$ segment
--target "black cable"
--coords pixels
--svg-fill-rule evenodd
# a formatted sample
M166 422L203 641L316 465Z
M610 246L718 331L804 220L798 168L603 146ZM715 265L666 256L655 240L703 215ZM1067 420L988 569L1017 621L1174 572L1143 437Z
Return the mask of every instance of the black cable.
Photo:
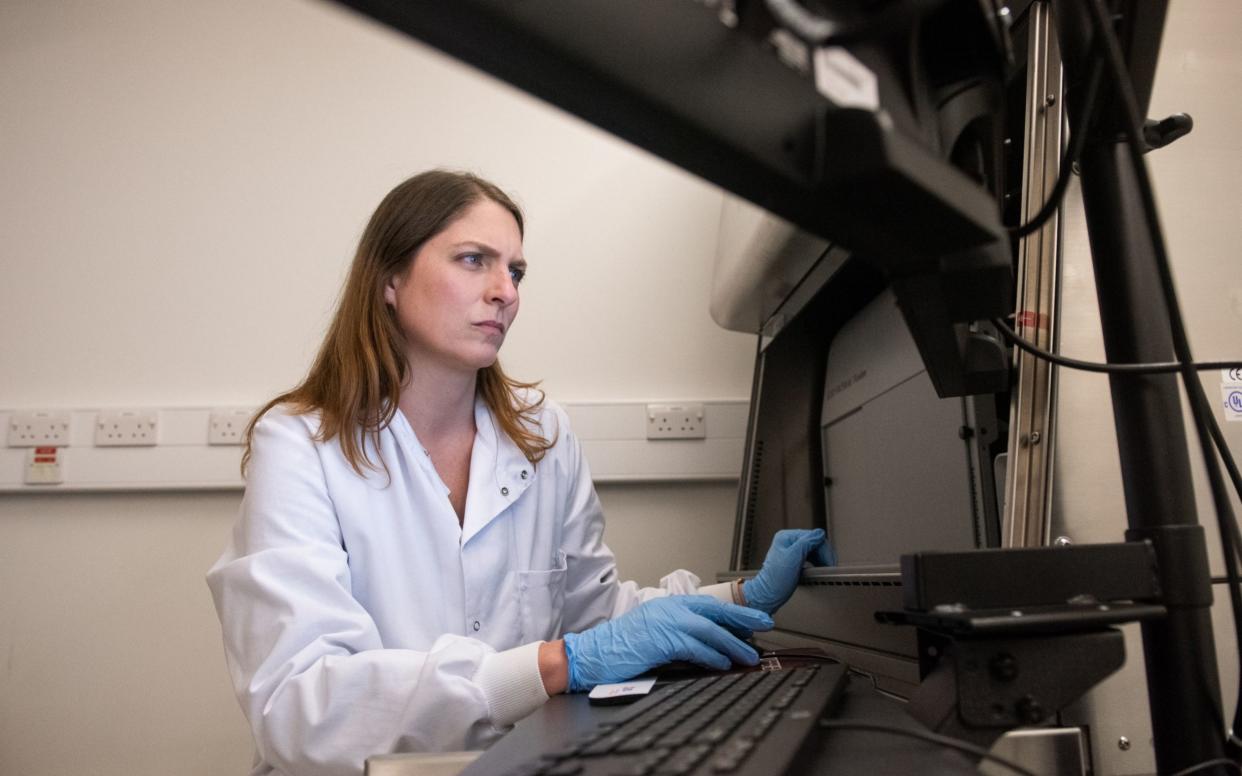
M1225 765L1231 766L1237 773L1242 774L1242 766L1228 758L1218 758L1209 760L1168 775L1171 776L1187 776L1207 769L1213 767Z
M1171 272L1170 262L1158 217L1153 188L1143 159L1142 124L1137 101L1121 51L1101 0L1090 0L1087 4L1097 35L1105 45L1117 92L1124 109L1128 136L1126 145L1136 176L1147 228L1152 245L1168 315L1175 356L1184 364L1180 372L1190 402L1215 508L1229 583L1230 598L1240 659L1242 659L1242 587L1234 561L1242 547L1233 544L1233 536L1237 531L1236 520L1220 471L1216 455L1231 459L1229 448L1221 446L1215 450L1208 419L1211 414L1202 386L1197 378ZM1235 707L1233 728L1236 732L1242 725L1242 672L1239 678L1239 702Z
M984 748L966 741L922 730L868 722L849 720L823 719L818 723L820 728L829 729L854 730L883 733L913 738L965 753L980 759L992 761L1022 776L1037 776L1033 772L1007 759L994 754Z
M1222 459L1236 493L1242 498L1242 476L1231 454L1227 454L1229 449L1219 424L1214 414L1208 415L1209 423L1209 431L1216 446L1221 453ZM1242 564L1242 533L1236 521L1232 521L1229 526L1233 544L1238 556L1238 561Z
M1169 362L1142 364L1115 364L1083 361L1062 356L1043 349L1022 337L1000 319L992 319L992 323L1001 331L1002 335L1020 349L1036 357L1067 368L1096 373L1139 374L1153 374L1180 371L1181 362ZM1223 461L1235 491L1242 499L1242 476L1231 454L1222 454ZM1217 450L1228 452L1227 442L1214 414L1208 414L1209 430ZM1199 362L1192 365L1196 370L1228 369L1242 366L1239 362ZM1242 533L1236 520L1228 524L1234 548L1242 549ZM1238 563L1242 563L1242 551L1237 556Z
M992 323L1000 330L1004 337L1022 350L1036 357L1067 368L1097 373L1132 374L1149 374L1166 373L1180 370L1181 362L1170 362L1143 364L1115 364L1083 361L1062 356L1043 349L1023 338L1000 319L992 319ZM1216 448L1222 452L1223 461L1235 491L1242 499L1242 476L1231 454L1227 454L1229 449L1219 424L1214 414L1208 414L1209 431ZM1234 362L1199 362L1191 365L1197 370L1227 369L1241 366ZM1236 520L1227 524L1234 548L1242 549L1242 533ZM1242 564L1242 552L1238 552L1237 561Z
M1040 229L1059 210L1072 177L1072 169L1084 147L1106 64L1106 54L1096 35L1092 42L1091 51L1095 53L1091 70L1088 79L1082 113L1078 118L1077 125L1071 132L1069 145L1063 157L1054 187L1039 211L1025 224L1006 227L1013 238L1023 238Z
M1123 374L1158 374L1178 372L1184 367L1181 362L1134 363L1119 364L1084 361L1063 356L1043 349L1022 337L1001 319L992 319L992 323L1001 331L1002 335L1020 349L1043 360L1072 369L1098 373ZM1218 361L1216 362L1200 362L1189 365L1196 370L1206 370L1242 368L1242 361Z

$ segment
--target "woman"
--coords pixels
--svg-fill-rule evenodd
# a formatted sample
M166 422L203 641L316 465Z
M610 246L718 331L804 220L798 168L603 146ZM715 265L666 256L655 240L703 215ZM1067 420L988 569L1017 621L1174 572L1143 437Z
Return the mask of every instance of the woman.
M323 774L358 773L371 753L480 748L558 692L631 677L671 660L690 660L719 669L757 662L756 652L737 637L771 627L770 613L791 594L804 558L812 552L825 562L822 532L782 532L755 580L699 588L695 575L677 570L653 590L617 580L614 557L602 540L603 518L584 458L564 414L537 391L506 376L495 359L520 305L518 288L525 271L522 212L498 187L472 175L433 170L401 183L381 203L364 232L332 324L306 380L262 409L247 431L245 496L231 543L207 577L222 624L230 675L257 742L255 773Z

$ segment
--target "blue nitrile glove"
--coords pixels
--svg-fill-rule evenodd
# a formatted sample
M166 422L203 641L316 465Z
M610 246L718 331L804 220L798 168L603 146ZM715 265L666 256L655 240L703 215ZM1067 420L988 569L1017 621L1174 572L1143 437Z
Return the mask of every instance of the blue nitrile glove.
M751 666L758 663L758 653L737 637L749 638L754 630L769 630L774 626L770 617L752 609L722 602L710 596L672 596L649 601L612 620L580 633L564 635L568 666L570 692L579 692L601 684L620 682L672 661L687 661L718 670L728 669L734 662Z
M781 530L776 533L760 571L755 577L744 582L742 589L746 605L770 614L775 612L792 596L800 577L804 562L809 560L816 566L831 566L836 564L835 555L823 529L808 530Z

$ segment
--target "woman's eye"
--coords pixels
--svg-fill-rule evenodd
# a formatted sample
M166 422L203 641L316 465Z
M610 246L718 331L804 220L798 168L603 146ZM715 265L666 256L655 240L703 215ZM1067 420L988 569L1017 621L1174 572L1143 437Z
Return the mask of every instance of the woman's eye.
M515 285L519 284L525 276L526 272L524 269L514 267L510 269L510 273L512 280Z
M466 254L461 257L462 261L469 265L477 266L483 264L483 256L480 254L471 253L473 254Z

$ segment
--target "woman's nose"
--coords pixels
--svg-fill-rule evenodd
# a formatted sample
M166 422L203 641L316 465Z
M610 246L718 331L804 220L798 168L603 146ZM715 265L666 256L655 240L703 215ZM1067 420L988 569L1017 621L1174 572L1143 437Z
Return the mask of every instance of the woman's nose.
M489 290L489 297L490 301L506 306L516 301L518 294L516 285L507 267L500 267L497 271L492 273L492 281Z

